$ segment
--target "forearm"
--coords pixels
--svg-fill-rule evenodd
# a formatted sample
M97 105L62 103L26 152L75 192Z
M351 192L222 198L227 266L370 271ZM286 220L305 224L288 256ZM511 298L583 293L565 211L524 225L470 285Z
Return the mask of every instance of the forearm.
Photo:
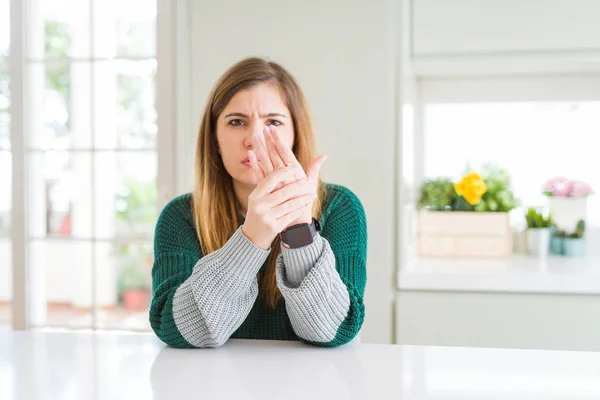
M357 292L343 282L336 268L336 258L327 240L318 235L313 244L297 249L282 249L282 255L278 258L277 273L277 279L278 285L286 301L286 308L293 328L297 335L305 341L324 346L334 346L348 342L356 335L362 324L365 309L362 305L362 297L358 300Z
M176 290L172 302L173 319L179 331L185 340L195 347L216 347L222 345L243 322L252 308L258 293L258 285L256 275L270 252L258 248L242 234L240 227L222 248L200 259L196 264L190 277L183 282Z

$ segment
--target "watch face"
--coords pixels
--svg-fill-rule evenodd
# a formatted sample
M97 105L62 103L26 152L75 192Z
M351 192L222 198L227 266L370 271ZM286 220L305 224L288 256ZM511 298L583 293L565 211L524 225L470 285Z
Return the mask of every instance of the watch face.
M311 244L313 241L313 236L311 230L309 226L299 226L301 227L293 228L286 232L286 238L285 242L291 247L295 248L305 246Z

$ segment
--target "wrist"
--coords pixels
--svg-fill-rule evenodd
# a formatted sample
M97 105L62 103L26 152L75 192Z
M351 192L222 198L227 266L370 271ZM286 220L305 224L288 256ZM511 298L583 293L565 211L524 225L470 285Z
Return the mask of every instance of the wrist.
M267 241L262 238L261 239L259 235L254 234L251 229L250 229L244 224L241 229L243 234L257 247L264 251L270 250L271 245L271 241Z
M309 215L304 215L295 220L291 223L284 229L287 229L295 225L302 224L311 224L312 222L312 215L308 214Z

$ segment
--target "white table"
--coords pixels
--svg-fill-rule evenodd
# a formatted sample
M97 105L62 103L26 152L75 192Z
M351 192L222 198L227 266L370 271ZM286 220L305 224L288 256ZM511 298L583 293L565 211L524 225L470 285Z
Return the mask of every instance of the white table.
M477 400L490 399L600 399L600 353L402 346L393 345L353 344L327 350L292 342L231 340L219 349L178 350L166 347L152 335L21 332L0 332L0 399L193 399L402 399L406 400L445 399Z

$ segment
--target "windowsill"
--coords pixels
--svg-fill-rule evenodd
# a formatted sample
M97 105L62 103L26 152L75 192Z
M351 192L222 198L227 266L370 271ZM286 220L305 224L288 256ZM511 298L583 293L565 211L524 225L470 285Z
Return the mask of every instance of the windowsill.
M505 260L467 259L416 259L398 273L398 290L435 291L502 292L529 293L580 294L600 294L600 258L577 258L550 256L545 260L521 255L517 255Z

